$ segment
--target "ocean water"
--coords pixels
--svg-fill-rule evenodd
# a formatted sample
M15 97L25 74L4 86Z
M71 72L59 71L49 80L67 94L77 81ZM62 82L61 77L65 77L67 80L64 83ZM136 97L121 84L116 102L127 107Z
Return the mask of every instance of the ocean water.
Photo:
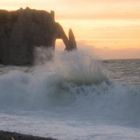
M56 53L55 58L50 62L39 63L35 66L30 68L26 67L16 67L10 66L6 67L2 66L0 68L0 130L13 131L22 133L48 137L58 138L60 140L140 140L140 60L112 60L102 61L97 59L90 53L82 51L76 51L69 53L66 52Z

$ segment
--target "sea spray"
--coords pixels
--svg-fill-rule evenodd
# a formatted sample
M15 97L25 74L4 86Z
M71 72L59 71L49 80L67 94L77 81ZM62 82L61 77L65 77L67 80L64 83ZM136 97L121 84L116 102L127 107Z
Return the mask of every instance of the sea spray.
M40 63L31 68L15 68L10 67L6 68L1 68L0 83L0 129L5 130L42 136L48 136L64 140L75 140L73 139L82 140L104 139L117 140L140 140L140 120L139 122L140 114L140 89L139 85L122 84L121 82L108 78L110 75L106 74L106 67L104 67L103 63L98 60L89 53L77 50L77 51L68 53L66 52L56 53L54 59L46 63L45 59ZM118 70L116 64L114 64L116 69L115 76L119 73L120 67Z
M44 46L37 46L35 47L34 56L35 60L34 61L34 65L44 65L44 64L49 62L49 61L53 59L54 53L54 47L48 47L48 48Z
M107 81L107 77L105 75L102 67L99 61L94 58L90 55L89 54L82 51L75 51L67 53L68 52L60 53L56 53L55 58L51 61L46 61L45 52L47 51L44 51L43 56L41 57L41 63L39 63L29 70L25 72L21 70L13 70L0 76L0 93L1 107L5 107L9 108L13 106L18 108L19 107L24 107L28 108L33 107L37 108L41 106L42 107L46 107L48 103L54 102L65 103L69 102L69 100L74 100L74 96L71 91L71 87L76 86L97 85ZM42 53L40 54L40 50L37 55L41 55L42 55ZM40 62L40 59L36 61ZM54 100L50 100L50 99L50 98ZM45 64L43 63L46 62Z
M66 52L55 56L54 65L54 69L56 74L59 75L64 78L66 82L69 82L73 84L81 85L85 85L100 84L103 82L108 81L108 79L105 73L104 74L104 69L100 61L96 59L90 54L83 51L74 51L70 52Z
M42 65L37 65L31 70L27 72L17 70L9 72L0 76L0 109L3 110L39 110L43 110L47 112L60 112L56 115L63 115L69 117L73 116L74 117L79 118L79 116L84 119L85 118L91 120L95 119L104 120L126 120L128 124L131 119L131 123L132 122L140 117L140 108L139 110L140 100L139 89L140 88L121 84L114 81L110 81L105 73L105 69L102 65L102 63L87 53L80 51L76 51L74 52L66 53L68 52L56 54L53 60ZM69 109L69 113L67 112Z

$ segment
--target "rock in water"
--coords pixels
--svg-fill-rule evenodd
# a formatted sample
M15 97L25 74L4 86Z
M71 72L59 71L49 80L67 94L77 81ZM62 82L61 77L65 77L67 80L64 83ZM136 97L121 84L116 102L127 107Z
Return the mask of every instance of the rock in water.
M69 29L69 48L65 48L68 50L73 50L77 48L77 47L74 35L72 29Z

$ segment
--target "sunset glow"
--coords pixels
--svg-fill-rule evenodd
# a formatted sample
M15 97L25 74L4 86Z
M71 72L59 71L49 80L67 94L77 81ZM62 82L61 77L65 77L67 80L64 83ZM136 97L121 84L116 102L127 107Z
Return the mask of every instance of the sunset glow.
M56 13L56 21L60 22L64 28L67 33L69 28L72 28L74 32L79 46L85 47L89 47L93 48L97 54L103 58L140 58L140 1L138 0L85 0L79 0L75 1L71 0L60 0L62 1L54 0L47 1L42 0L36 1L38 0L11 0L13 1L5 0L0 0L0 9L14 10L18 9L23 6L23 8L27 7L38 9L42 9L47 11L54 10Z

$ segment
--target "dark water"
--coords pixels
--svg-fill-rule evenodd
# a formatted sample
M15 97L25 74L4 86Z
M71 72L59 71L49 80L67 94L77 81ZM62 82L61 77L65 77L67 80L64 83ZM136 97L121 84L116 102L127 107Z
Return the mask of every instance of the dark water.
M136 85L140 85L140 59L129 59L127 60L112 60L104 61L104 63L106 67L110 72L109 74L112 79L123 82L124 83Z

